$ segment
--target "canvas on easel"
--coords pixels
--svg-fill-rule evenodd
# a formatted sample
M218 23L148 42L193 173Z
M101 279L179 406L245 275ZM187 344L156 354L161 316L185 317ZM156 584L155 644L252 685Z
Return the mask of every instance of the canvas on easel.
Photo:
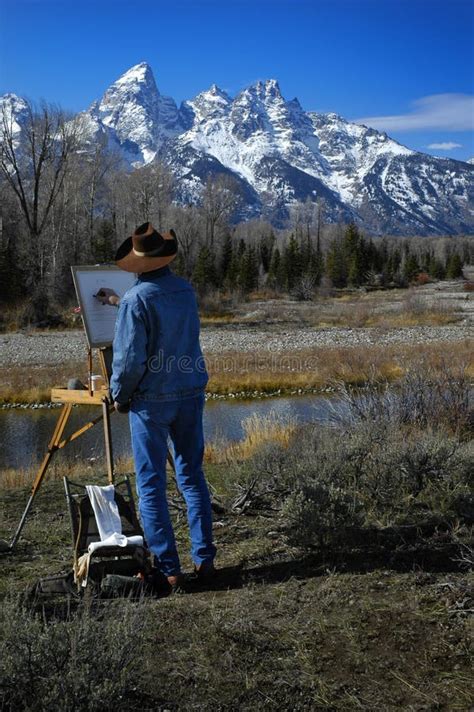
M125 293L135 282L136 278L133 273L126 272L114 266L97 265L93 266L72 266L72 273L88 343L90 349L106 347L112 344L117 313L117 308L109 305L103 305L95 296L101 288L113 289L121 299Z

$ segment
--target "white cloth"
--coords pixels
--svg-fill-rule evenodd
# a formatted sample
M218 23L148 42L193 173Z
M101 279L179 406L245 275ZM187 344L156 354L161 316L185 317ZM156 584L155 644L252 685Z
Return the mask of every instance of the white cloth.
M93 509L101 540L103 541L109 537L116 533L121 534L122 530L121 521L117 505L115 501L115 490L114 485L100 486L87 485L86 490L90 500Z
M117 505L115 501L115 490L114 485L102 486L87 485L86 489L93 509L101 540L97 542L91 542L88 547L89 554L98 549L109 546L114 546L125 547L128 545L143 546L143 537L138 535L128 537L122 534L122 528L121 521Z
M128 537L122 534L114 534L104 540L97 542L91 542L88 547L88 551L92 553L98 549L110 546L114 546L125 547L129 545L138 546L143 546L143 537L139 535L131 536Z

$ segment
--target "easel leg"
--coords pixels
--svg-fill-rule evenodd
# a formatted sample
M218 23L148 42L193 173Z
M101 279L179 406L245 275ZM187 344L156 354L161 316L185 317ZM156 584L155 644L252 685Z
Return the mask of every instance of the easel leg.
M109 402L104 398L102 405L103 414L104 434L107 468L108 480L109 484L114 484L114 472L113 461L112 442L110 420Z
M52 458L57 449L71 412L72 404L64 404L60 413L51 439L46 453L41 464L33 484L30 496L16 531L10 544L10 551L14 548L20 535L36 494L41 485L43 479Z

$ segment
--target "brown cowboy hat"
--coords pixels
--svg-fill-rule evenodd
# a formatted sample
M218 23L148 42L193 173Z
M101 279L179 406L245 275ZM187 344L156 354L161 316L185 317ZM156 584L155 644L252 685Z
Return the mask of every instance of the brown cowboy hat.
M116 265L127 272L141 273L148 272L166 266L176 257L178 247L176 235L173 230L162 234L158 233L149 221L139 226L132 235L125 240L118 249L115 258Z

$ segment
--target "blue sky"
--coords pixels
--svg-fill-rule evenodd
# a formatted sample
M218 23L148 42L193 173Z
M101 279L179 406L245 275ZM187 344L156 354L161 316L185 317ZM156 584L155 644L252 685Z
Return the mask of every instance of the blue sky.
M145 60L152 66L160 92L173 96L178 103L216 83L233 95L258 79L277 78L285 98L298 97L305 110L334 111L351 120L362 119L413 149L464 160L474 155L474 0L167 0L0 0L0 94L9 91L35 99L44 98L73 111L85 108L130 66Z

